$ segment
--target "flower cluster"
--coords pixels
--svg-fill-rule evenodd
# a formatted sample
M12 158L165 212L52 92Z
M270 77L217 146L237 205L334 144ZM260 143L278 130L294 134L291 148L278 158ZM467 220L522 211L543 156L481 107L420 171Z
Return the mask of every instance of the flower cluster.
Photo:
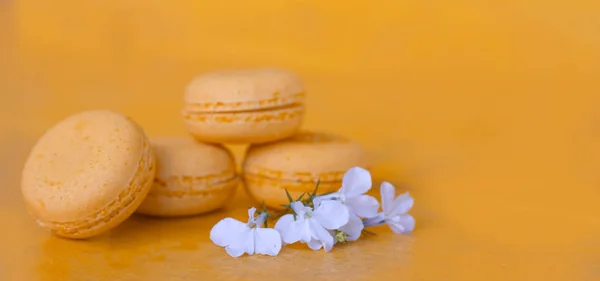
M365 169L358 167L353 167L346 172L343 178L341 188L336 192L327 194L317 195L318 183L314 191L304 199L304 194L294 201L286 190L290 203L286 206L286 214L280 217L273 228L267 228L267 220L269 216L263 203L263 211L255 217L256 208L252 208L248 210L249 219L246 224L231 218L226 218L218 222L211 231L210 238L217 245L225 248L226 252L233 257L239 257L245 253L249 255L258 254L276 256L283 245L300 242L306 244L310 249L330 251L336 243L343 243L357 240L363 232L371 233L364 228L386 224L390 227L392 231L399 234L412 232L415 226L415 219L407 213L413 206L414 200L408 192L402 194L395 198L395 187L386 181L382 183L380 189L382 212L379 212L380 205L376 198L365 194L371 189L372 181L370 173Z

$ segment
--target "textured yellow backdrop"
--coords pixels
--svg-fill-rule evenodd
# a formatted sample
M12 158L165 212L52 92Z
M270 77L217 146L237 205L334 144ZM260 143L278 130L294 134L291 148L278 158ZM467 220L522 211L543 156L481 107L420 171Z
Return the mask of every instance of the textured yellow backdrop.
M241 280L282 276L280 280L294 280L302 276L338 279L469 280L600 280L600 21L600 1L477 1L473 0L389 1L183 1L18 1L0 0L0 176L0 217L5 225L0 242L0 280L101 280L105 278L175 280L197 276ZM242 217L249 202L240 194L241 205L232 204L222 213L176 221L160 221L136 217L110 235L90 242L73 242L54 238L39 230L26 214L19 197L18 176L28 149L44 129L66 116L85 109L108 108L124 112L143 125L149 135L185 135L179 115L183 87L197 73L220 68L274 66L292 69L305 78L309 97L305 127L343 134L363 142L378 163L374 176L397 183L399 191L410 190L416 198L417 231L409 236L395 236L381 228L380 235L341 248L327 255L299 249L284 249L280 258L229 259L222 250L212 246L206 237L210 226L226 214ZM244 147L233 147L239 156Z

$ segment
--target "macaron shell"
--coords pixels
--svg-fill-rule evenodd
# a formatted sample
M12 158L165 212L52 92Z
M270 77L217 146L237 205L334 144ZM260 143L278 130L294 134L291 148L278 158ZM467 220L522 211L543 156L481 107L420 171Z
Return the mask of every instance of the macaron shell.
M287 70L272 68L261 68L257 69L234 69L218 71L203 74L196 77L186 86L184 100L186 104L185 112L216 112L249 111L261 109L281 107L286 105L303 103L305 90L301 79L294 73Z
M307 182L315 182L318 178L322 182L332 182L341 181L345 172L356 165L368 169L370 165L369 157L363 147L357 142L341 136L323 133L303 131L289 138L277 142L252 145L247 150L242 169L244 174L250 174L269 178Z
M217 143L262 143L276 141L291 136L299 130L302 124L305 111L304 106L300 105L298 106L288 107L259 111L228 113L207 113L185 114L184 119L185 124L189 131L197 140L201 141Z
M316 182L311 182L289 181L278 179L269 178L248 174L243 175L245 187L248 192L256 201L260 202L264 201L266 206L272 209L280 210L284 208L280 205L289 204L289 200L285 190L287 190L292 198L297 199L304 193L305 194L313 192L316 186ZM318 194L322 194L337 191L341 186L341 181L337 181L333 182L320 182L318 188Z
M21 188L27 208L42 226L50 229L58 235L73 238L86 238L108 230L121 222L139 205L139 197L144 197L150 189L155 169L154 156L144 132L136 123L120 113L99 110L84 112L70 116L49 129L38 141L31 151L23 170Z
M150 193L146 198L143 204L138 208L137 213L151 216L168 217L194 215L209 212L217 209L223 206L232 199L239 183L238 177L234 179L214 185L209 188L203 185L195 187L182 184L177 180L171 180L167 183L163 183L155 182L153 189L155 192Z
M280 205L289 203L285 190L289 191L291 196L295 199L303 193L309 193L314 191L317 181L319 181L318 194L339 190L345 172L352 167L358 166L369 169L369 161L366 153L362 146L356 142L343 137L329 134L304 131L282 141L270 143L253 145L248 149L242 167L245 186L249 193L259 202L264 201L267 206L274 209L282 209Z
M46 224L49 229L56 235L68 238L79 239L83 239L95 236L103 233L117 226L131 216L145 199L152 186L155 173L154 155L149 144L145 144L145 152L138 166L138 172L131 182L128 188L119 194L118 199L96 213L94 219L81 220L76 222L62 223L42 222L41 225Z
M234 157L228 149L221 145L197 142L192 138L169 137L165 138L152 138L151 142L156 155L157 163L157 174L152 188L145 200L137 209L137 213L156 216L178 216L198 214L214 210L224 205L233 195L239 182Z
M165 181L174 176L181 177L186 181L190 178L203 178L208 180L212 178L215 182L207 182L207 184L229 180L237 175L234 157L230 151L222 145L218 144L201 143L190 137L152 137L150 141L157 160L157 180Z

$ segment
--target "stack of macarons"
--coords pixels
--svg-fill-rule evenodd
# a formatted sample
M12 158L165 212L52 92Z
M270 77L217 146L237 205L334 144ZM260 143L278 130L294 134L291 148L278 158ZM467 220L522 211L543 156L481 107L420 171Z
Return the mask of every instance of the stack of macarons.
M27 208L40 225L58 236L76 239L93 237L114 228L134 213L163 217L172 217L202 214L222 207L233 197L240 182L255 200L275 209L288 202L285 188L293 197L314 190L316 182L320 181L319 192L327 192L339 189L343 175L350 167L357 166L368 167L369 163L365 153L357 142L337 135L301 130L305 109L305 90L301 79L294 73L280 69L244 69L207 73L194 78L185 89L182 117L189 133L189 137L148 137L140 126L121 113L104 110L85 111L68 117L52 127L42 136L31 150L23 171L21 188ZM237 170L235 158L226 144L248 144L241 170Z

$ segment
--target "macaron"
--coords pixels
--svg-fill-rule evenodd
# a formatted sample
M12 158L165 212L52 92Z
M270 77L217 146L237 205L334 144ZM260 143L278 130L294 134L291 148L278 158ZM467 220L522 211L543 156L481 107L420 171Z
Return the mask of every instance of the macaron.
M182 110L185 125L190 133L199 141L217 143L261 143L275 141L293 135L301 126L305 111L304 103L305 89L301 80L297 75L287 70L270 68L242 69L216 71L203 74L196 77L186 86L184 98L185 105Z
M142 202L151 188L155 173L155 157L148 140L142 128L129 118L117 112L101 110L93 110L75 114L59 122L44 133L30 151L22 173L21 188L26 207L39 224L56 235L67 238L82 239L102 234L114 228L130 216Z
M282 209L281 205L289 203L285 188L295 200L303 193L309 193L314 191L317 181L319 181L318 194L336 191L340 188L343 176L347 170L355 166L363 167L368 169L370 164L367 154L363 147L357 142L341 136L323 133L303 131L291 137L281 141L265 144L252 145L248 148L242 166L243 177L247 191L259 202L264 201L267 206L274 209Z
M219 208L226 204L233 196L240 181L237 172L234 157L228 149L221 145L197 142L192 138L165 137L161 138L152 138L151 143L156 155L157 163L157 172L152 189L138 209L137 213L154 216L169 217L202 214Z

